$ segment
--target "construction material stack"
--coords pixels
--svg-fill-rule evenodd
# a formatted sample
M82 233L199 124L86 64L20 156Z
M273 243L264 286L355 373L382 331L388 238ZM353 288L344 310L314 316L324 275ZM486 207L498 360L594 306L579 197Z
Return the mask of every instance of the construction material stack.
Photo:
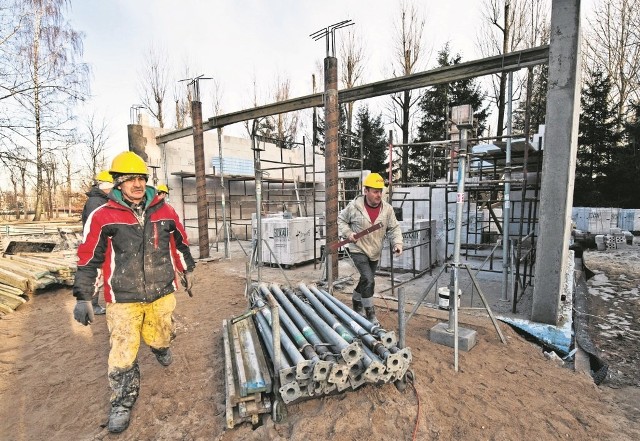
M278 390L283 402L287 404L311 398L357 389L366 384L390 383L403 379L409 367L412 356L409 348L398 348L396 334L373 324L331 295L320 289L300 283L297 290L287 288L281 289L277 284L261 284L252 292L251 303L255 312L256 327L271 358L275 352L272 344L274 328L270 310L266 306L273 298L277 303L280 327L281 354L277 376L280 386Z
M223 321L223 334L225 358L226 415L227 427L232 428L237 424L248 421L255 425L259 422L260 414L271 412L271 401L268 394L272 392L272 385L271 376L253 323L249 317L241 317L241 318Z

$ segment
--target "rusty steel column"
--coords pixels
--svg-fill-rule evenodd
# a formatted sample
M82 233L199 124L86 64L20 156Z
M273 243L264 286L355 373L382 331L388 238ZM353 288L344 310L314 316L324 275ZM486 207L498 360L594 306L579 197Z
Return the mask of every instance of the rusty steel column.
M193 128L194 155L196 186L198 226L199 246L199 258L209 258L209 247L207 201L206 186L205 167L204 148L202 114L202 103L198 100L194 99L191 104Z
M326 228L326 244L338 241L338 228L337 224L338 208L338 167L339 111L337 80L337 57L326 57L324 61L325 95L324 99L325 121L325 190ZM338 267L337 250L332 250L325 245L325 251L327 270L327 280L329 293L333 293L333 282L338 276Z

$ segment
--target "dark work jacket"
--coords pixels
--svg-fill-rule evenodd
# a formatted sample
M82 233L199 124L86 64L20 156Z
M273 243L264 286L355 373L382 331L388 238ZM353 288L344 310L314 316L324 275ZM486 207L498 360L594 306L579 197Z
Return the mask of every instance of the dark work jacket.
M108 199L108 195L96 185L93 185L90 190L90 191L85 194L89 197L88 198L84 206L82 213L82 221L83 227L86 223L86 221L90 213L103 204L107 203Z
M98 269L101 268L104 276L104 296L106 302L137 302L150 303L177 290L176 272L193 271L195 263L189 250L186 232L174 209L156 196L155 188L147 186L146 193L146 208L139 222L134 212L123 200L120 189L115 189L110 192L108 202L90 213L85 226L83 241L78 250L78 261L73 293L78 300L90 300L98 277Z

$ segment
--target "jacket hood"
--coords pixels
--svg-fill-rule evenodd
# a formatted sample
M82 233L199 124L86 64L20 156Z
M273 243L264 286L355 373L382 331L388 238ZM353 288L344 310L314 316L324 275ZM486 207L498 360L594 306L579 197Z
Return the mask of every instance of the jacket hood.
M106 193L95 185L91 187L89 191L85 193L88 197L100 197L105 199L105 201L109 198L107 193Z

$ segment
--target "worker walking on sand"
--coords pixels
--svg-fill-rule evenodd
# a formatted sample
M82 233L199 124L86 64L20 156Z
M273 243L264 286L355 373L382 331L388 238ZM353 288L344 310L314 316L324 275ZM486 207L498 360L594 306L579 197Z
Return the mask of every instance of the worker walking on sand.
M190 253L186 233L174 209L157 196L154 188L146 185L148 178L147 167L142 157L128 151L115 156L110 170L114 183L108 202L90 213L84 231L83 241L78 250L78 261L73 293L77 300L73 318L84 325L90 324L94 318L90 300L101 267L104 276L107 325L110 333L110 350L108 360L108 377L112 391L108 430L114 433L123 432L129 425L130 413L139 393L140 374L137 357L141 336L163 366L171 365L172 316L176 303L174 293L177 289L176 272L184 273L184 286L190 291L192 287L195 263Z
M360 279L352 295L352 301L353 309L375 324L379 324L375 312L373 297L375 285L375 273L381 255L384 237L388 232L395 256L400 256L403 249L403 239L400 226L395 216L394 210L390 204L382 200L382 193L384 189L384 181L381 175L377 173L370 173L363 181L363 194L358 196L341 211L337 219L340 235L350 240L349 248L353 262L360 274ZM382 223L383 227L357 239L354 235L378 223Z
M83 208L82 215L82 223L84 229L89 214L99 207L108 202L108 194L113 186L113 179L110 173L106 170L102 170L95 176L94 183L91 188L86 194L88 198ZM94 314L99 315L105 315L106 309L99 304L100 291L103 285L102 277L99 277L96 283L94 294L91 301L93 308Z

